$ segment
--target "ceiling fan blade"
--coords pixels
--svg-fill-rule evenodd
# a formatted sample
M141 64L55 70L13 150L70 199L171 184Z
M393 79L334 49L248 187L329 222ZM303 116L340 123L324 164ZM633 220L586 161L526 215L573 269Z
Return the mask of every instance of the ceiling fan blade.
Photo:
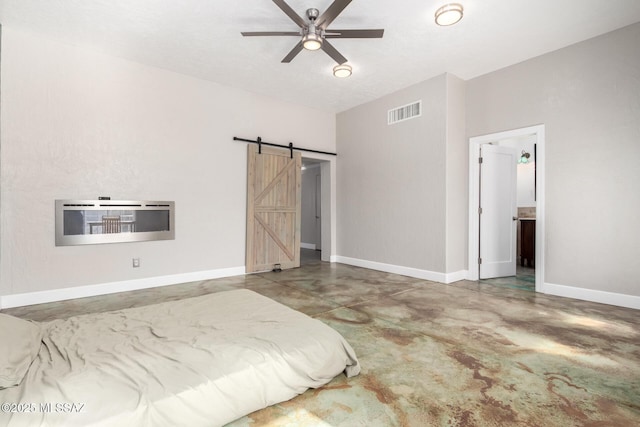
M382 38L384 33L384 29L373 29L351 30L327 30L325 34L325 38Z
M306 21L300 16L283 0L273 0L274 3L288 16L300 27L303 28L307 25Z
M242 36L292 36L296 36L300 37L301 36L300 32L241 32Z
M303 48L303 45L301 40L285 57L281 62L284 63L290 63L300 52Z
M344 9L350 4L352 0L335 0L324 12L316 21L316 26L322 29L326 29Z
M339 64L343 64L343 63L347 62L347 59L342 55L325 39L322 44L322 50L326 53Z

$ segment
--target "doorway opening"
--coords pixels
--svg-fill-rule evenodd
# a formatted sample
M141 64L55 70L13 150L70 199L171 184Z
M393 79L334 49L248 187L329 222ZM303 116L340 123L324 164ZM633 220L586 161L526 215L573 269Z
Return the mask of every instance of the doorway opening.
M301 265L307 265L324 261L329 261L330 247L329 247L331 227L329 207L330 203L330 161L309 157L303 157L302 161L301 182L301 230L300 255Z
M533 287L536 292L544 292L544 199L545 193L544 158L545 150L544 125L529 127L470 138L469 177L469 264L467 279L477 281L483 278L482 282L525 289ZM482 147L488 145L504 147L514 153L510 161L519 161L527 152L526 163L519 163L518 180L526 180L519 187L517 210L513 212L501 211L500 215L514 222L505 225L514 239L513 252L507 253L513 273L506 277L491 277L501 275L488 272L492 267L486 261L492 254L487 254L486 241L491 239L491 247L495 248L500 239L492 235L493 229L489 227L481 216L486 209L482 204L493 203L490 198L483 199L481 186L483 173L480 159ZM504 248L504 243L500 243L500 247ZM506 233L502 230L501 237ZM483 237L485 244L481 244Z

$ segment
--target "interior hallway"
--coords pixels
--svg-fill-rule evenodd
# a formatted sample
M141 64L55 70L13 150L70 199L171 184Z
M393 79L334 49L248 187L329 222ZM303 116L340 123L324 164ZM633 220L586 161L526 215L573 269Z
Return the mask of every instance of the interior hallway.
M259 411L234 422L230 426L436 426L640 426L640 331L637 310L628 309L534 293L526 290L467 281L446 285L344 265L312 261L298 269L234 277L6 310L2 312L30 319L45 320L91 312L112 310L239 288L251 289L327 323L343 334L355 349L364 370L358 377L347 379L341 375L321 389L308 391L294 399Z

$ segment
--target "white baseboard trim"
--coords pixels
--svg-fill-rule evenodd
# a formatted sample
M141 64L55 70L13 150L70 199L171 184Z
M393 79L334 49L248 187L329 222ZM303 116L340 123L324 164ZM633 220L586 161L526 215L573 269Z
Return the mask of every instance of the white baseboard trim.
M310 249L315 250L316 248L316 244L308 243L302 243L301 241L300 246L300 247L306 249Z
M457 281L465 279L467 274L466 270L450 273L442 273L395 265L340 256L332 257L332 262L342 263L359 267L396 274L447 284Z
M640 296L636 296L589 289L548 283L544 283L543 293L553 295L606 304L635 309L640 309Z
M443 282L447 284L463 280L466 280L468 274L468 270L461 270L456 272L450 273L446 273L446 282Z
M23 306L94 296L171 285L190 282L242 275L245 275L245 267L236 267L155 277L81 286L18 294L0 296L0 309Z

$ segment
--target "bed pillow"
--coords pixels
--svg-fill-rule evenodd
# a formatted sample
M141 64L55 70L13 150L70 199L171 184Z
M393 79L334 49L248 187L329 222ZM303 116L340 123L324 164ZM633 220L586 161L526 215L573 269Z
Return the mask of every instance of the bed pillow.
M20 384L28 369L38 353L41 345L42 333L40 326L36 323L14 317L8 315L0 314L0 389L11 387Z

